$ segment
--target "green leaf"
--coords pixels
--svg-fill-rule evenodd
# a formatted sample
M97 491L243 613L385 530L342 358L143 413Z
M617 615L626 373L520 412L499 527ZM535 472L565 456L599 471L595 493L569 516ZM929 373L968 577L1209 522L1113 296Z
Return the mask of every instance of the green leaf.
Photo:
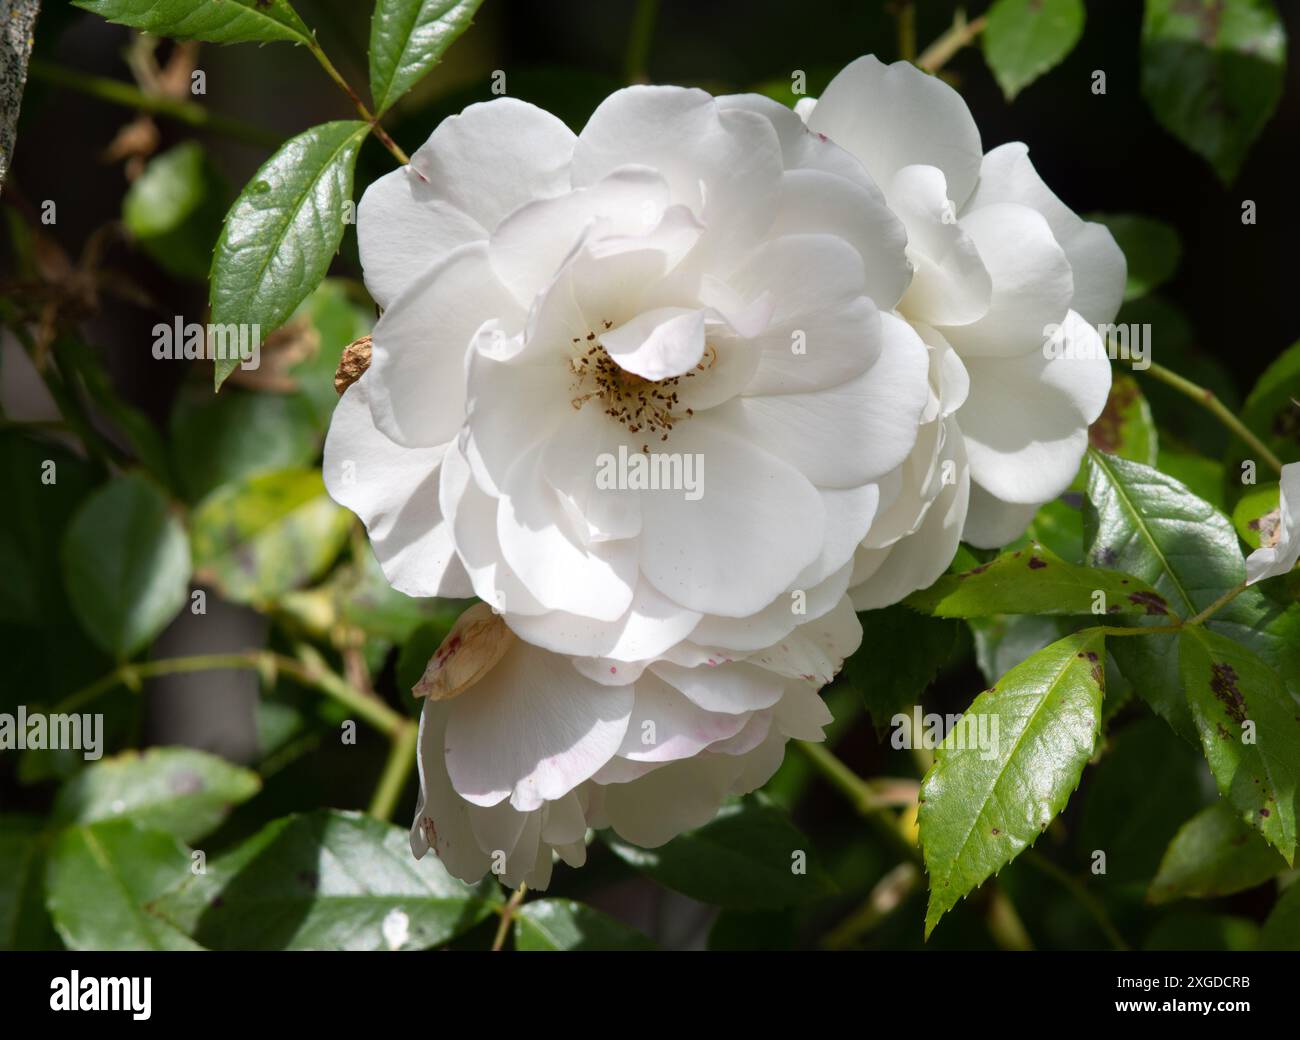
M1133 721L1108 738L1106 754L1089 770L1084 786L1075 844L1078 854L1088 863L1097 851L1105 853L1105 873L1091 877L1089 883L1108 888L1136 883L1144 889L1159 867L1162 856L1177 831L1179 823L1198 811L1207 801L1202 777L1205 771L1199 752L1177 737L1162 720L1149 716Z
M151 905L151 910L214 950L364 950L423 949L439 945L474 926L490 914L496 888L494 881L474 889L451 877L436 856L413 859L406 830L360 814L329 809L278 819L229 852L207 863L207 874L191 877Z
M621 860L663 885L711 905L740 910L773 909L816 902L834 891L833 885L813 855L808 838L795 828L784 812L756 797L724 805L712 821L655 849L641 849L608 832L606 842ZM806 873L795 872L803 863Z
M123 222L130 233L146 252L166 270L179 277L205 281L211 264L212 250L221 229L222 216L225 211L226 184L198 142L187 141L152 159L127 191L123 201Z
M935 763L923 780L918 821L930 889L925 928L927 938L946 911L1031 844L1064 807L1092 753L1100 728L1104 675L1105 638L1101 630L1088 629L1059 640L1004 675L995 687L979 695L936 751ZM976 731L992 736L990 741L975 740Z
M20 950L49 949L57 946L41 895L41 883L44 867L43 822L35 817L6 814L0 817L0 950Z
M195 950L201 947L145 908L146 904L189 875L191 864L190 853L174 836L146 828L132 820L116 820L65 828L53 844L46 870L46 902L63 943L74 950Z
M1181 255L1181 244L1176 228L1160 220L1136 214L1117 214L1095 213L1089 215L1088 219L1105 225L1111 232L1127 261L1127 277L1124 299L1130 300L1143 297L1169 280L1177 270Z
M1141 47L1141 92L1160 123L1187 146L1208 160L1225 183L1236 178L1249 148L1273 114L1282 92L1287 34L1270 0L1146 0Z
M1225 637L1200 627L1191 627L1180 634L1180 666L1188 698L1204 752L1221 794L1291 863L1295 860L1297 796L1300 791L1300 713L1277 673L1250 650Z
M1185 486L1196 496L1222 511L1223 507L1223 479L1224 471L1222 462L1187 452L1173 451L1161 446L1155 468Z
M191 519L196 572L202 581L216 583L227 597L239 602L269 602L323 574L347 540L352 517L328 498L319 471L290 469L259 474L240 482L222 486L196 508Z
M1117 570L1148 582L1170 603L1172 611L1185 618L1196 615L1244 578L1244 562L1235 533L1226 517L1174 480L1149 467L1094 451L1089 452L1087 501L1084 514L1087 560L1094 566ZM1120 669L1142 698L1186 739L1197 742L1179 674L1176 637L1170 634L1158 634L1140 638L1123 638L1112 642L1111 651Z
M1187 898L1213 898L1229 895L1258 885L1286 869L1285 861L1222 800L1200 811L1182 826L1167 849L1148 892L1148 901L1159 904Z
M286 41L311 46L312 34L286 0L141 0L72 0L76 6L99 15L107 20L173 39L193 39L221 43Z
M565 899L541 899L525 903L516 911L514 929L516 949L523 951L605 951L654 949L654 945L647 937L635 929L601 912L577 902Z
M1021 90L1062 61L1075 46L1083 31L1085 12L1082 0L997 0L989 9L982 41L984 56L1007 99L1012 100Z
M1004 553L990 562L960 574L944 576L927 589L907 597L905 605L942 617L987 617L1000 614L1064 615L1069 614L1134 614L1159 617L1168 622L1171 611L1169 602L1146 582L1112 570L1085 567L1067 563L1038 543L1032 542L1024 549ZM1097 600L1097 593L1104 593L1104 600Z
M228 212L214 255L211 286L212 325L256 326L267 333L279 327L322 280L342 238L345 225L344 203L351 199L353 175L358 150L369 128L361 121L337 121L316 126L289 140L256 172ZM216 361L215 384L218 388L239 362L237 357Z
M1280 495L1280 483L1275 481L1252 487L1238 500L1232 515L1233 524L1238 534L1252 550L1260 547L1262 533L1274 532L1279 519Z
M152 748L142 753L133 751L98 762L73 777L61 789L55 801L52 818L56 824L91 823L127 816L147 827L171 834L184 842L193 842L216 828L232 808L255 795L262 785L257 774L229 763L216 756L189 748Z
M1088 430L1090 444L1096 450L1151 466L1155 466L1158 456L1158 443L1156 427L1150 409L1135 380L1129 375L1118 373L1114 376L1105 409Z
M5 490L4 508L0 510L0 571L5 577L0 583L0 621L27 625L52 624L68 616L69 611L61 583L48 578L58 572L60 547L65 530L78 507L93 488L93 478L89 465L59 445L30 439L16 432L0 432L0 482Z
M1248 396L1239 414L1244 424L1262 438L1266 446L1285 463L1300 461L1300 348L1300 341L1291 346L1269 365ZM1239 478L1241 472L1240 461L1253 458L1259 468L1266 464L1255 458L1256 453L1240 441L1235 441L1230 447L1229 468L1234 478Z
M437 65L443 54L457 37L468 28L482 0L377 0L371 24L370 53L370 82L375 114L382 115L394 102Z
M863 632L862 644L844 664L844 679L859 695L870 713L878 735L882 735L890 728L890 720L896 713L908 711L918 701L937 673L953 655L959 643L960 627L955 621L926 617L900 604L859 614ZM897 653L900 646L909 647L907 655Z
M1260 937L1259 948L1264 950L1283 951L1300 951L1300 883L1294 883L1289 886L1278 900L1266 921Z
M1069 491L1039 507L1027 530L1028 539L1040 542L1058 556L1070 563L1081 563L1084 557L1083 544L1082 493ZM958 568L957 572L970 568Z
M65 533L62 555L64 584L77 615L91 637L106 651L121 659L129 658L153 640L184 606L189 588L191 562L189 547L181 522L171 513L168 501L152 482L136 474L118 477L100 489L81 506Z
M203 386L184 387L176 399L170 421L171 463L187 499L196 502L219 487L269 470L306 466L315 460L320 444L312 403L300 394L259 393L233 388L215 396Z

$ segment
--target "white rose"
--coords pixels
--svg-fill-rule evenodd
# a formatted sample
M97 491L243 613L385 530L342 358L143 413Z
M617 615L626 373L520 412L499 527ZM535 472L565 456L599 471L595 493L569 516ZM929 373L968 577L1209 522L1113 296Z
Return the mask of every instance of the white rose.
M997 547L1019 536L1039 506L1064 491L1076 474L1087 442L1087 427L1102 411L1110 385L1110 369L1096 325L1111 323L1122 299L1126 263L1107 228L1081 220L1042 183L1021 143L1005 144L983 155L979 132L961 96L940 80L902 62L887 67L869 55L842 69L819 100L804 99L797 109L812 130L826 135L860 160L908 231L907 254L916 272L897 308L937 354L933 367L952 366L953 392L943 405L959 404L943 425L953 458L964 455L969 464L970 500L962 537L980 547ZM858 575L871 574L879 554L859 555ZM869 587L856 601L874 605L876 590Z
M1280 481L1280 500L1275 523L1268 532L1261 532L1261 547L1252 552L1246 559L1247 583L1252 584L1265 579L1289 573L1300 559L1300 516L1297 511L1300 506L1300 463L1291 463L1283 466Z
M326 446L325 474L332 495L365 519L377 555L393 585L413 595L476 595L501 612L521 637L556 652L628 663L656 659L684 640L741 654L767 646L840 602L854 570L854 554L880 508L916 492L899 474L936 409L926 343L893 312L909 283L904 231L857 160L805 128L795 114L766 98L713 98L696 89L633 87L611 95L577 138L550 114L508 98L474 106L442 124L410 164L373 184L361 202L358 231L367 284L384 311L374 331L372 366L340 401ZM601 487L596 478L606 460L653 453L703 465L701 492Z
M493 870L507 886L547 887L555 853L572 867L586 862L586 829L610 827L629 842L651 848L712 819L726 796L750 792L765 783L780 764L787 739L821 740L830 715L817 692L857 647L862 631L847 598L821 618L802 625L773 648L735 656L685 642L669 657L630 669L611 663L603 673L592 670L589 662L556 654L518 639L484 603L476 606L447 639L416 691L429 694L420 721L419 766L421 793L411 832L412 850L418 858L432 848L453 874L471 883Z

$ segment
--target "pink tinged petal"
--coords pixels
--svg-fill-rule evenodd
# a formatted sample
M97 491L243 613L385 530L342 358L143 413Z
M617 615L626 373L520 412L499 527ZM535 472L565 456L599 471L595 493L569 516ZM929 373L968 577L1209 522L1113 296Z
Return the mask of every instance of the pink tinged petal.
M576 138L560 120L536 106L511 98L501 98L467 107L461 114L442 121L423 150L429 156L420 169L443 198L491 232L510 212L535 199L557 196L571 189L569 170Z
M392 441L414 447L428 447L454 439L465 413L465 356L482 323L496 317L506 327L522 325L523 313L491 271L484 241L461 246L411 281L380 318L373 331L371 407L377 425Z
M625 614L612 623L561 612L549 612L542 616L509 615L508 622L521 638L555 652L578 656L607 658L612 662L604 667L625 668L658 657L691 634L702 617L699 613L688 610L660 594L642 578L638 583L630 606Z
M651 381L656 381L681 375L695 367L703 357L705 345L705 312L698 309L667 307L643 312L627 322L601 334L598 339L610 356L623 370Z
M490 857L480 849L471 824L470 814L473 807L455 792L447 775L443 751L448 705L426 701L420 717L417 764L420 790L410 837L413 855L419 859L432 849L451 873L467 883L475 883L485 874L491 864Z
M892 204L907 228L907 253L916 270L898 309L911 319L935 325L967 325L983 317L991 306L993 282L971 235L957 222L955 209L947 196L947 186L941 171L931 166L908 166L896 175L891 193Z
M741 763L741 770L732 783L730 793L734 795L741 795L749 793L761 787L769 781L783 762L787 740L778 728L774 727L769 731L767 738L752 751L735 759Z
M792 466L752 445L713 418L712 411L677 424L666 450L696 456L708 465L701 471L703 494L691 501L682 492L666 490L642 492L641 572L660 593L690 610L740 618L765 607L821 552L824 521L824 509L814 486Z
M881 310L892 310L907 288L910 277L906 251L909 236L903 224L885 203L880 193L831 173L811 169L786 171L782 180L782 194L770 234L777 236L811 233L829 233L844 239L857 250L862 261L864 276L863 290Z
M699 707L707 711L736 715L771 707L780 698L783 684L779 677L763 669L742 661L712 667L706 666L691 668L661 661L651 665L648 671L678 690Z
M1102 412L1110 386L1111 366L1096 331L1071 311L1062 328L1060 356L1046 357L1043 350L1012 358L983 357L967 359L971 393L958 414L969 457L972 479L997 498L1016 504L1042 503L1065 491L1075 475L1087 445L1087 427Z
M830 682L839 671L845 658L854 652L861 643L862 630L848 597L842 595L833 608L821 616L802 625L788 636L766 649L747 658L747 662L789 679L796 679L819 687Z
M708 747L709 754L720 754L737 756L748 754L766 740L771 729L775 709L768 709L751 715L741 729L732 737L715 742Z
M472 596L470 581L455 552L449 524L445 523L438 502L439 469L446 445L429 448L404 448L385 437L374 425L368 402L368 388L373 379L368 373L347 389L334 411L325 446L323 468L326 485L335 501L356 513L366 525L372 548L388 580L397 590L411 596Z
M564 658L519 641L472 690L451 702L446 735L446 768L456 790L474 805L493 806L507 798L516 809L527 811L562 797L591 776L616 753L623 739L634 700L631 687L605 687L582 678Z
M603 793L609 789L606 785L627 784L663 767L666 763L641 761L634 761L616 756L608 762L593 776L592 781ZM604 815L604 798L602 794L601 807L601 821L599 826L609 826L608 820Z
M459 246L487 238L487 231L475 220L440 197L436 188L420 172L425 166L427 144L412 156L411 164L388 173L371 184L362 197L357 210L357 238L366 287L380 308L387 308L413 278Z
M490 237L490 256L497 275L525 307L548 285L572 250L586 234L641 235L657 226L668 203L668 186L655 171L642 167L627 167L615 171L589 187L580 188L552 198L537 199L522 205L498 224Z
M972 238L992 279L992 296L988 312L972 324L947 326L939 329L964 359L980 356L1017 357L1041 348L1050 325L1064 321L1074 289L1069 262L1056 242L1045 219L1031 208L1009 204L996 204L970 212L960 219L960 227Z
M889 186L898 170L911 165L931 165L941 170L947 181L950 196L959 208L977 183L983 150L978 129L961 95L937 77L926 74L905 60L886 66L873 56L862 57L849 64L833 79L808 117L809 129L823 133L858 158L878 185Z
M1009 202L1032 207L1046 218L1057 241L1065 252L1072 270L1074 291L1070 306L1091 324L1106 324L1113 320L1122 301L1126 278L1126 259L1105 225L1083 221L1049 189L1032 166L1025 143L1012 142L991 150L983 159L979 182L966 207L971 210L998 203Z
M631 761L666 762L692 757L713 743L733 737L742 730L750 719L750 713L729 714L706 711L651 672L643 675L635 685L635 703L624 739L618 753L621 758Z
M685 831L701 826L712 819L744 768L744 759L737 756L705 754L664 765L628 783L614 783L604 789L604 809L610 824L623 839L645 848L658 847Z
M458 446L452 443L448 448L442 464L439 486L439 505L451 528L453 541L476 595L499 612L510 610L513 617L520 614L539 615L546 610L527 590L502 558L496 534L498 501L484 493L474 481L468 464Z
M1014 541L1022 535L1041 504L1011 504L995 497L976 483L971 483L969 508L961 539L976 547L990 549L1000 548Z
M634 540L605 541L585 544L573 529L572 521L557 493L545 480L539 463L545 446L538 444L524 452L508 476L497 510L497 535L503 559L535 599L549 610L558 610L603 621L617 621L630 607L637 578L637 548Z

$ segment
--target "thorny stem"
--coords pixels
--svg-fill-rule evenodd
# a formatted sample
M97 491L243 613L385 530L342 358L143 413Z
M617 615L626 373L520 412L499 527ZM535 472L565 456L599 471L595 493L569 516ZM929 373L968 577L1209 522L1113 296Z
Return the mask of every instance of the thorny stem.
M514 913L522 902L527 891L527 885L522 883L502 909L500 921L491 949L495 951L502 951Z
M981 16L968 22L963 11L958 9L951 27L922 52L916 63L922 70L933 74L938 71L960 50L974 41L987 24L987 16Z
M1090 914L1099 928L1115 950L1122 951L1130 950L1128 944L1111 921L1107 912L1099 900L1072 876L1051 860L1031 848L1024 853L1024 859L1065 887Z
M134 85L117 80L78 72L38 59L31 59L29 74L35 79L87 95L109 103L168 118L200 131L208 131L260 146L277 147L281 142L279 135L259 127L212 112L203 105L143 91Z
M377 138L392 155L403 165L409 164L409 158L404 152L391 138L379 122L378 118L371 112L333 64L314 38L309 49L326 73L352 101L357 111Z
M1280 474L1282 469L1282 463L1255 434L1234 415L1212 391L1158 364L1152 363L1144 372L1189 397L1208 410L1233 433L1249 446L1259 457Z
M637 0L625 57L624 69L625 81L630 84L649 83L647 64L657 16L658 0Z

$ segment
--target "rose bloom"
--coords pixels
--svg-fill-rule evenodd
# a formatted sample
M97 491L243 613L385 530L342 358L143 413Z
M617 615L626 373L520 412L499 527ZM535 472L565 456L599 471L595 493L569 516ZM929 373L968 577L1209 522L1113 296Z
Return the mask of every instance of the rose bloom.
M1112 376L1096 326L1112 322L1122 299L1126 275L1125 259L1105 226L1083 221L1053 194L1036 173L1023 143L1005 143L984 155L978 128L958 92L905 61L888 66L868 55L851 63L835 77L819 100L804 99L796 106L810 129L833 140L860 161L906 229L913 277L896 308L931 348L940 377L931 379L945 414L942 435L951 456L967 462L972 488L961 537L979 547L999 547L1020 535L1039 506L1065 491L1076 474L1087 443L1087 427L1103 410ZM887 554L874 551L884 531L870 533L854 581L891 565ZM877 581L858 606L875 605L889 592ZM924 512L906 528L934 523ZM945 505L941 493L927 510Z
M685 642L661 660L633 669L610 664L603 674L593 673L585 661L547 651L520 639L483 603L465 612L415 691L427 697L420 720L419 769L421 792L411 833L412 851L420 858L432 847L453 874L472 883L492 869L507 886L547 887L554 853L574 868L586 862L586 829L610 827L627 841L651 848L711 819L727 796L747 793L765 784L781 763L787 739L821 740L831 716L818 692L859 644L862 630L846 597L831 612L800 626L773 648L733 657Z
M374 549L391 583L411 595L475 595L499 610L522 638L559 653L628 663L655 659L684 640L737 653L759 650L836 606L850 584L854 553L887 496L899 498L898 468L914 454L923 418L932 411L929 354L919 334L892 313L910 279L903 228L856 159L807 130L794 112L759 96L715 99L699 90L636 86L609 96L577 138L552 115L510 98L476 105L441 124L410 164L372 184L359 205L358 235L367 284L384 311L373 333L373 364L341 400L327 442L325 472L332 495L366 520ZM701 492L601 486L602 460L659 454L697 465Z
M1261 525L1261 546L1246 558L1247 584L1253 584L1264 579L1289 573L1300 559L1300 462L1283 465L1280 482L1280 499L1275 522L1267 526Z

